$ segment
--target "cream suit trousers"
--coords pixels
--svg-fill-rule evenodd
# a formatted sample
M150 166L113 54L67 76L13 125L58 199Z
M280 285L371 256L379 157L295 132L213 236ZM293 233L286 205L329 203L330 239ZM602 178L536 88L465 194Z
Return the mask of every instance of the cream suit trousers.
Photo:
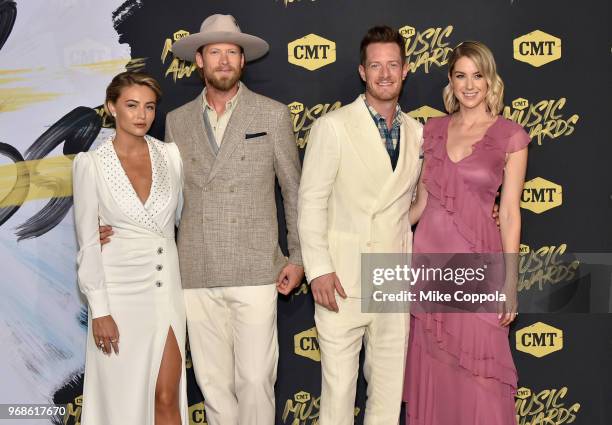
M315 308L315 318L321 354L322 376L322 387L319 425L352 425L354 421L354 413L357 379L359 367L359 354L363 343L365 347L364 375L368 384L364 425L398 425L402 398L406 348L407 342L409 315L400 313L361 313L361 299L355 298L343 299L337 296L339 312L330 311L317 304Z
M275 411L274 385L276 380L278 349L276 318L277 306L277 292L275 284L269 285L202 288L184 290L188 331L192 360L197 383L203 393L208 425L274 425Z

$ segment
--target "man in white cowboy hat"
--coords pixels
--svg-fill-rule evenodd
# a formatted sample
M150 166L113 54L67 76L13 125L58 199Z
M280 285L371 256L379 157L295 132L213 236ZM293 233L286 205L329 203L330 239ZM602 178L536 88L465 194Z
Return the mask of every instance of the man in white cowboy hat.
M260 38L242 33L233 16L216 14L205 19L199 32L177 41L172 48L174 56L197 63L206 86L199 97L168 114L166 124L166 140L179 146L184 166L184 207L178 235L178 244L182 282L184 290L191 353L197 381L204 394L208 424L213 425L270 425L274 423L275 411L274 389L278 355L276 320L277 291L286 294L302 282L303 272L297 229L297 194L300 176L300 162L287 106L251 91L240 80L245 62L259 58L268 52L269 45ZM284 256L278 244L278 230L275 197L275 176L281 186L287 230L289 257Z

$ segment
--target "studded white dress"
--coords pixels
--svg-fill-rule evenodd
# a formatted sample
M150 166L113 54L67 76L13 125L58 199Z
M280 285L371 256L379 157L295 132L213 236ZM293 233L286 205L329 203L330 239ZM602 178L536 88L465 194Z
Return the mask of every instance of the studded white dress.
M152 165L152 184L149 197L144 205L139 199L121 165L112 143L113 136L92 151L78 154L73 162L73 189L75 220L79 249L77 261L79 287L87 299L89 310L85 372L81 424L86 425L154 425L155 390L158 373L169 329L173 330L182 355L183 363L179 395L182 423L188 425L185 365L185 317L177 251L174 236L174 229L182 204L182 164L177 146L173 143L165 143L148 136L146 137ZM91 331L91 319L111 314L119 329L119 354L104 355L97 347ZM114 233L109 243L100 248L98 225L112 225Z

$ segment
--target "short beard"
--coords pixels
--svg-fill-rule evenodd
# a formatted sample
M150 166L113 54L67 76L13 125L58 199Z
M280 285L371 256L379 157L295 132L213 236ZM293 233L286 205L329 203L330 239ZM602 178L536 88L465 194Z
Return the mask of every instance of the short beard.
M217 79L212 72L210 75L206 74L204 70L201 71L204 75L206 83L207 84L220 91L227 91L234 87L236 83L240 80L241 74L241 70L237 70L236 74L231 77L223 79Z

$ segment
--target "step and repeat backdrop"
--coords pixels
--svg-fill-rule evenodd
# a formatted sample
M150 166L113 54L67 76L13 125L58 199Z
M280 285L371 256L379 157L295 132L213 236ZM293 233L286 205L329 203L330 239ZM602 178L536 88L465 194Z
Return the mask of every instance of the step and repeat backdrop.
M0 0L0 293L0 403L66 403L66 413L46 420L49 424L80 424L87 309L77 291L75 263L76 247L72 213L70 162L76 153L91 149L112 131L101 107L106 87L113 75L127 69L144 69L159 79L165 94L151 134L163 139L165 113L201 94L202 84L194 65L173 57L171 43L198 30L203 18L214 13L232 13L244 31L264 38L272 45L268 56L246 66L243 80L250 89L286 103L292 114L296 144L303 153L315 119L352 101L364 88L357 73L360 40L369 27L382 23L398 28L406 41L406 56L410 69L400 101L403 110L420 121L444 114L441 93L447 79L446 65L451 49L463 40L481 40L493 50L506 88L504 115L522 125L532 137L527 176L521 202L523 222L519 292L527 308L512 326L510 341L520 378L515 407L519 425L611 424L612 384L612 333L609 256L612 251L612 149L609 132L611 48L609 28L610 8L609 1L497 0L227 0L220 2L193 0ZM312 297L305 282L292 296L278 300L280 357L276 396L277 425L315 425L318 421L320 398L320 356L314 324ZM188 357L191 424L206 424L205 403L196 384ZM355 424L363 423L366 384L360 374L355 410ZM282 235L284 223L281 203L278 220Z

